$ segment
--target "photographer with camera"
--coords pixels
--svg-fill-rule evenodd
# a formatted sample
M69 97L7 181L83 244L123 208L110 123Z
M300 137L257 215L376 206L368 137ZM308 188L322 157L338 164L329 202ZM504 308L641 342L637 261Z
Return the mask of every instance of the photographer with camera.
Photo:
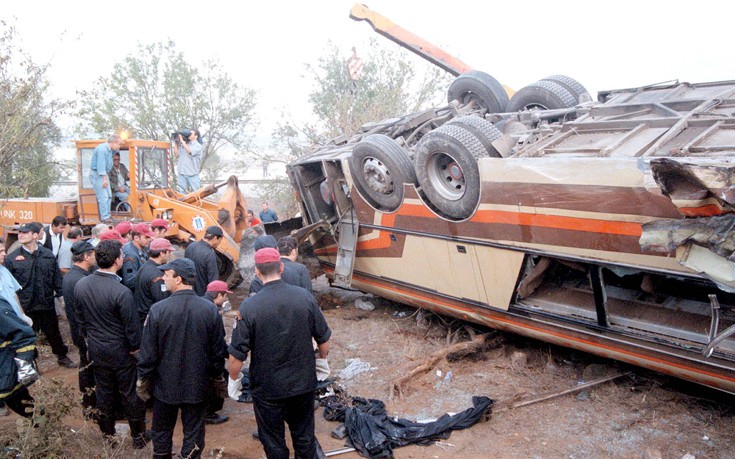
M199 131L195 129L190 130L184 129L172 134L177 143L177 152L179 157L177 169L178 173L178 185L182 193L187 193L191 191L197 190L201 187L199 174L203 152L202 140Z

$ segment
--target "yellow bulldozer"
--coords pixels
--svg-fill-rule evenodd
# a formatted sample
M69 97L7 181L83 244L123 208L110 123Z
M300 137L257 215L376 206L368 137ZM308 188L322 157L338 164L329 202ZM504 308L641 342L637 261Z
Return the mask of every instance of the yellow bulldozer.
M208 226L219 225L226 236L217 249L220 278L232 285L239 283L240 277L237 267L240 260L241 244L245 232L247 238L246 200L239 188L237 177L233 176L222 182L206 186L188 194L183 194L171 187L174 178L173 167L172 145L168 142L133 139L125 139L120 146L120 159L129 171L129 184L130 192L126 202L113 201L111 210L112 222L127 221L149 222L158 218L166 220L170 226L166 236L182 244L202 239ZM5 240L6 247L10 248L17 239L17 229L21 224L32 222L49 223L57 214L66 217L70 224L82 226L86 234L90 233L92 227L100 222L99 208L88 173L93 149L106 140L80 140L75 142L78 195L77 200L65 200L50 198L19 198L0 201L0 234ZM205 199L221 191L218 200Z

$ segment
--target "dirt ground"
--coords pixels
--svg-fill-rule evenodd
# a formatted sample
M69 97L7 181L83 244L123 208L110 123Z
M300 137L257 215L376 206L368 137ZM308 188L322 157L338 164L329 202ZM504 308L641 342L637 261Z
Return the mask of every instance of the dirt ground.
M559 391L618 372L631 374L586 390L510 410L495 410L489 421L452 433L449 439L426 446L408 446L394 450L395 458L718 458L735 458L735 398L622 364L516 336L475 328L461 322L425 313L383 299L329 288L323 277L315 280L315 289L333 334L329 359L333 378L347 366L347 359L359 358L370 365L370 370L339 382L350 395L385 401L389 414L413 420L432 418L470 408L472 395L485 395L503 404ZM250 435L256 429L252 405L227 400L221 413L231 417L227 423L207 427L205 457L263 458L262 446ZM454 361L442 360L429 372L407 382L403 399L389 400L390 381L409 372L431 354L458 340L469 339L468 330L491 334L493 344L489 349ZM329 436L337 424L324 420L322 407L316 411L317 436L326 452L343 447L345 442ZM41 367L45 378L59 378L76 388L76 371L59 368L48 351L44 349ZM96 439L96 426L82 421L78 410L64 421L76 432L84 431ZM15 428L16 414L0 419L0 434L5 435ZM152 449L134 451L127 445L119 457L150 457ZM87 448L76 457L105 457L97 449ZM355 299L366 300L374 307L373 311L356 308ZM242 287L233 294L232 306L239 305L244 292ZM361 457L353 452L332 457L351 459ZM175 449L181 446L181 431L177 425ZM224 317L229 336L234 318ZM61 323L68 338L68 325ZM452 377L445 383L447 372L451 371Z

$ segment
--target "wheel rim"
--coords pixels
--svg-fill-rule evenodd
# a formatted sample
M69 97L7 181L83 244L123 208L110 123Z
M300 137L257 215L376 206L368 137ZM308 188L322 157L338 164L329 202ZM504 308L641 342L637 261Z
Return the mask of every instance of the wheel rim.
M442 153L438 153L433 155L428 159L427 166L428 177L431 184L433 184L437 192L442 198L450 200L459 200L465 193L466 184L463 170L457 161L449 155Z
M531 111L540 110L549 110L549 108L541 104L537 103L530 103L532 104L528 104L523 107L523 110Z
M386 195L392 194L394 189L393 184L393 180L389 170L383 162L376 158L372 157L366 157L363 162L363 166L362 170L367 186L374 191Z

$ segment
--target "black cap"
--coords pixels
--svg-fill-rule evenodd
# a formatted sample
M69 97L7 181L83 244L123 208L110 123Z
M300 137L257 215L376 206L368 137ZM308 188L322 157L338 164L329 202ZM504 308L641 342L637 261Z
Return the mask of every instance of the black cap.
M158 266L158 269L163 271L170 270L174 270L180 276L186 278L194 278L196 275L194 262L187 258L179 258L172 260L165 264Z
M95 247L90 243L86 241L77 241L72 245L71 250L72 254L75 255L86 253L86 252L95 250Z
M206 228L206 234L221 237L225 236L224 235L222 230L219 226L213 225Z
M27 232L38 233L43 229L38 227L38 225L32 222L30 223L26 223L21 225L18 230L19 232L23 233Z
M274 236L270 235L263 235L257 237L253 243L253 247L255 251L259 250L263 248L277 248L278 244Z

